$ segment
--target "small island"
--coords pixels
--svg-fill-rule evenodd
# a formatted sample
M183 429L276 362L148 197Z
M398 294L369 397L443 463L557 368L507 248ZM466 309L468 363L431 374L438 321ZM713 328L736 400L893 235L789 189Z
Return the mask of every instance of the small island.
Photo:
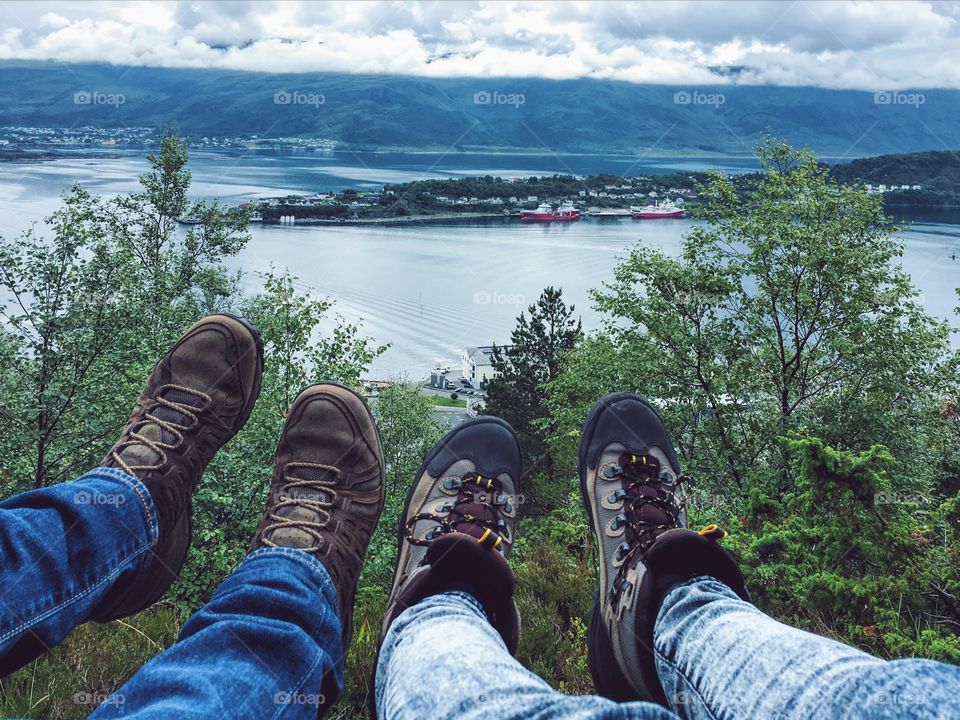
M348 189L342 191L269 198L242 204L239 209L250 212L253 222L289 224L441 222L463 220L520 218L522 212L542 205L575 207L581 215L600 219L631 216L631 208L645 204L674 203L690 211L697 207L701 198L697 189L708 180L710 172L700 171L647 176L589 175L553 175L507 178L488 175L454 179L433 179L386 185L380 190ZM834 165L823 164L838 181L862 186L868 193L882 195L885 208L892 212L904 208L941 208L960 207L960 156L950 151L878 156ZM740 191L748 191L760 176L752 172L731 177Z
M254 222L290 224L357 223L393 223L492 218L519 218L521 211L532 209L544 204L557 206L569 203L583 214L602 218L629 216L631 207L668 200L688 207L696 205L699 195L696 188L707 179L707 172L625 177L614 175L595 175L591 176L559 175L504 178L489 175L455 179L424 180L386 185L379 191L349 189L343 191L269 198L241 205L239 209L249 211Z

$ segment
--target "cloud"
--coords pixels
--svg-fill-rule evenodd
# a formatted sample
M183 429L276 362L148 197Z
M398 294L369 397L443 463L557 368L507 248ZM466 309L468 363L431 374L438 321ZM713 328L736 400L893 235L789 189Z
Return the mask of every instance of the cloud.
M183 67L207 67L276 72L332 72L389 73L431 76L590 77L645 83L746 83L870 89L960 87L960 4L953 2L459 2L229 2L53 2L41 4L0 3L0 59L25 59ZM737 67L737 73L717 72L723 67Z

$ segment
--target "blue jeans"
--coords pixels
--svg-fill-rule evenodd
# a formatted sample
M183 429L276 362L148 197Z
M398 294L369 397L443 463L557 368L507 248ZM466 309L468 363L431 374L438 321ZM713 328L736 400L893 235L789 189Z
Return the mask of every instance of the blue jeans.
M775 622L707 576L674 588L665 599L654 628L657 669L671 706L669 710L645 702L617 703L594 696L562 696L512 658L473 597L459 591L431 597L402 613L384 639L377 675L376 698L380 718L669 718L880 717L960 718L960 668L924 660L883 661L841 644ZM315 718L323 681L342 687L343 656L334 586L324 568L307 553L273 547L251 553L186 624L177 642L144 666L97 709L92 717ZM0 667L5 674L61 641L73 627L88 619L113 585L141 569L157 535L155 509L144 485L117 470L100 468L76 482L28 492L0 503Z
M176 643L149 662L101 704L91 717L160 718L316 718L325 676L329 687L342 688L343 656L335 587L325 569L311 555L295 549L269 548L251 553L219 587L210 601L187 621ZM0 673L8 673L60 642L73 628L89 619L112 586L141 569L157 537L156 514L147 489L136 479L114 469L98 468L78 481L24 493L0 503ZM84 705L101 701L79 689L73 700Z
M550 720L554 718L655 720L681 717L713 720L741 718L960 718L960 667L919 659L886 662L843 644L781 624L737 597L729 588L711 577L699 577L673 588L664 599L654 629L655 663L671 709L644 702L617 703L597 696L563 696L512 658L476 600L464 592L451 592L431 597L402 613L387 632L379 662L376 687L377 713L382 720L411 720L419 718L473 720L482 718Z

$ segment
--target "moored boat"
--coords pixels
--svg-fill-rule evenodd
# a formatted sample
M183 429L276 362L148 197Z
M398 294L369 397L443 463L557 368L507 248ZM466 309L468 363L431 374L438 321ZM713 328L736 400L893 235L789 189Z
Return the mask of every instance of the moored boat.
M521 210L520 216L522 220L529 221L569 221L578 220L581 212L570 203L562 203L558 209L554 209L552 205L545 203L539 206L534 210Z
M631 216L635 219L678 219L687 217L690 213L670 201L662 203L657 203L640 207L631 207Z

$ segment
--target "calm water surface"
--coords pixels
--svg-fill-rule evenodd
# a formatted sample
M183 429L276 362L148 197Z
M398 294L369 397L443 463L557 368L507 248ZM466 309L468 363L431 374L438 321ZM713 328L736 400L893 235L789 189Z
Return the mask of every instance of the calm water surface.
M617 260L639 241L675 255L690 221L633 221L628 219L542 225L498 221L425 226L252 227L252 241L230 266L248 271L247 286L255 291L258 271L291 269L300 288L336 301L334 312L353 322L362 322L365 332L391 348L371 367L371 377L424 376L437 359L454 365L462 347L506 341L518 313L548 285L561 286L568 301L576 305L587 329L598 328L601 319L592 309L588 291L608 279ZM696 169L704 162L680 158L638 162L636 158L497 156L386 155L239 153L198 152L191 159L195 194L233 204L249 198L350 187L373 187L425 177L454 177L483 174L510 176L558 172L635 174ZM76 181L92 192L108 195L132 191L146 164L136 153L124 153L118 158L79 158L29 165L0 164L0 233L8 238L41 221L57 206L59 193ZM915 220L912 228L902 234L907 244L902 264L913 277L930 313L954 319L960 264L960 225ZM731 173L753 169L753 159L707 162Z

